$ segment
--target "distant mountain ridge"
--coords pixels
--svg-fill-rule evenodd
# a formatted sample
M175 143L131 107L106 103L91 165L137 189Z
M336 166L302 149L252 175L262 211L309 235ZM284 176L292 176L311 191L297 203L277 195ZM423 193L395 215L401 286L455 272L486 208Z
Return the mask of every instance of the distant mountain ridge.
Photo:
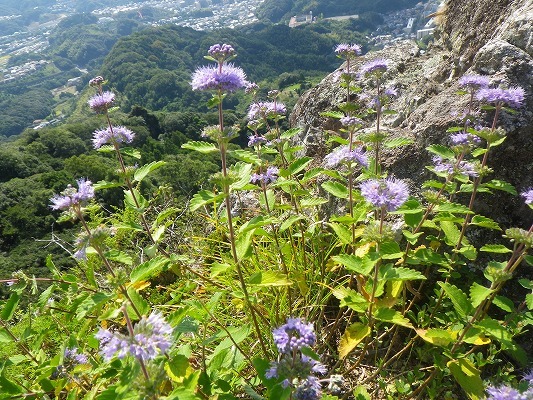
M257 9L256 14L259 19L265 19L275 23L288 20L291 16L312 12L314 16L322 16L326 17L373 12L383 13L411 7L421 0L316 0L267 0Z

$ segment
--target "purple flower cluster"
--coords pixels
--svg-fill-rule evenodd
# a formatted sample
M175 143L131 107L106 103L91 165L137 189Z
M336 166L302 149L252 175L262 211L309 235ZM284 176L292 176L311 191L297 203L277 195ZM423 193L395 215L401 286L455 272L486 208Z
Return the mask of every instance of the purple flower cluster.
M532 205L533 203L533 189L529 189L521 193L521 195L524 199L525 203L528 205ZM531 373L533 379L533 370Z
M160 353L166 353L172 344L172 335L173 329L165 320L161 314L157 312L152 312L148 318L144 317L137 323L133 329L133 334L128 336L106 329L101 328L95 336L100 342L100 352L107 362L115 357L121 359L129 354L140 360L145 361L153 359Z
M409 193L407 184L403 181L392 178L388 178L386 179L372 179L365 181L360 184L361 193L367 202L371 204L375 207L384 208L388 211L393 211L399 208L407 200Z
M265 375L267 379L276 378L283 378L282 387L293 387L292 398L296 400L318 400L321 396L321 386L319 381L315 374L323 374L327 372L325 366L318 361L301 353L302 347L310 347L314 345L316 341L316 336L312 324L305 323L301 318L288 318L285 324L273 330L274 341L280 354L280 359L276 362L272 362Z
M450 140L452 145L455 146L477 146L481 144L481 139L478 137L469 133L463 132L459 132L450 136Z
M389 60L379 58L366 63L362 65L359 71L359 76L367 76L371 74L380 74L385 72L388 68L389 64Z
M127 143L131 143L136 135L132 131L127 128L123 126L117 126L112 128L108 127L104 129L96 130L93 134L93 138L92 140L94 149L100 149L104 144Z
M273 166L269 166L266 171L267 172L259 174L255 173L251 175L250 182L253 183L259 183L267 185L267 184L275 182L278 178L279 170L278 168Z
M351 116L345 116L341 118L340 117L340 121L343 126L348 127L358 126L363 124L363 121L359 118Z
M508 89L498 88L483 88L479 90L476 94L476 98L481 101L497 105L503 105L505 104L513 108L518 108L522 105L525 98L525 92L523 88L519 87L513 87Z
M267 143L267 139L263 136L255 134L249 137L248 146L250 147L254 147L262 144L266 144Z
M528 387L525 391L521 392L508 386L501 386L497 387L489 386L487 390L488 395L487 400L533 400L533 370L526 374L523 379L528 383Z
M257 102L251 104L249 108L247 116L248 120L253 120L273 118L277 116L284 115L286 112L286 107L283 103L277 102Z
M104 112L108 110L112 105L115 99L115 94L109 91L105 91L95 95L88 100L88 104L93 111L98 112Z
M350 151L349 146L345 145L346 146L340 146L335 149L331 153L326 156L324 160L325 164L328 168L333 168L337 166L342 163L346 163L355 162L365 167L369 166L368 165L368 158L366 154L361 147L356 148Z
M224 92L234 92L241 88L243 88L247 85L246 74L240 67L237 67L232 64L222 64L224 65L204 66L200 67L193 73L191 85L193 90L203 91L214 90L218 90Z
M75 347L71 348L69 348L65 349L64 356L64 364L70 366L71 368L77 365L86 364L88 363L88 359L86 355L78 353L78 349Z
M475 90L483 88L487 88L489 85L489 79L487 76L472 74L468 75L464 75L458 80L460 86L469 88Z
M96 77L91 79L89 82L89 86L94 87L100 87L104 82L105 81L103 77L101 76L96 76Z
M346 59L352 59L361 54L361 48L358 44L354 44L340 43L335 49L335 53L336 53L338 57Z
M211 57L220 62L222 62L227 59L234 56L235 55L235 51L233 47L231 45L227 44L214 44L209 48L208 53Z
M433 157L433 161L435 165L434 170L439 173L445 173L449 175L453 175L458 174L464 175L472 177L476 177L479 175L476 169L475 165L468 161L452 162L444 160L438 156Z
M74 206L83 205L89 200L94 197L94 189L91 181L82 178L78 180L77 179L78 189L77 189L70 185L58 195L53 196L50 200L51 202L51 208L54 210L66 210Z

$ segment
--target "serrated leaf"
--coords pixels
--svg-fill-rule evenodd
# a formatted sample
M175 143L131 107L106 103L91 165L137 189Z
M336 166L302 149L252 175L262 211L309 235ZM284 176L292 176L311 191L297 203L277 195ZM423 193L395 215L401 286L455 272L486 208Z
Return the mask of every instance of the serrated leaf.
M515 308L514 303L512 300L504 296L495 296L492 302L492 304L507 312L513 312Z
M418 240L419 237L425 233L423 232L419 232L415 234L411 233L411 232L406 230L402 230L402 232L407 241L412 245L415 245Z
M139 150L135 148L129 147L122 147L124 148L120 148L120 153L124 155L129 156L136 159L141 159L141 154Z
M438 205L438 211L443 212L455 213L466 214L473 214L473 212L467 207L461 204L453 203L446 203Z
M131 271L130 275L130 279L132 283L138 282L144 280L150 279L158 275L163 269L167 267L170 262L168 258L161 256L145 262L137 266Z
M315 167L305 172L305 173L302 179L301 178L301 183L305 183L315 178L324 172L324 169L319 167Z
M251 254L252 248L252 238L254 234L254 229L250 229L240 233L237 238L235 242L235 248L238 260L242 260Z
M103 255L107 258L106 259L124 264L132 266L131 265L133 264L133 260L131 256L126 253L122 252L118 250L113 249L108 251Z
M147 200L141 194L135 187L130 190L124 190L124 201L127 206L135 210L139 213L143 213L146 208L147 208L149 204Z
M411 322L406 318L398 311L388 308L379 308L375 310L374 317L378 320L385 322L389 322L398 325L410 328L413 328Z
M294 175L303 170L313 159L314 158L308 157L302 157L297 159L288 166L288 168L284 171L280 171L280 175L282 172L286 172L287 173L282 176L287 176Z
M164 161L154 161L150 163L145 165L144 165L136 170L135 171L134 175L134 179L136 182L140 182L151 172L157 169L166 164L166 162Z
M494 179L490 181L483 184L492 189L503 191L517 196L517 192L514 186L504 181Z
M399 244L396 242L382 242L379 248L379 253L382 259L388 260L393 259L398 259L403 257L404 253L400 248Z
M325 111L320 113L320 116L327 117L329 117L339 119L343 117L344 115L344 113L339 111Z
M490 294L494 292L491 289L474 282L470 288L470 297L473 307L477 307L479 305L490 296Z
M454 285L448 283L442 282L438 282L438 283L450 299L456 311L461 317L465 318L472 312L473 308L465 293Z
M122 186L122 184L118 182L108 182L104 180L102 180L92 185L94 189L94 190L98 190L111 188L120 187Z
M16 292L12 292L9 298L2 309L2 311L0 315L0 318L4 321L9 321L12 317L19 303L21 297L20 293Z
M336 197L344 199L346 199L349 197L349 193L348 188L344 185L338 182L332 181L328 181L321 184L321 187L329 193Z
M338 349L339 355L339 359L343 359L354 349L355 349L360 342L371 333L371 328L367 325L360 323L355 323L347 327L343 335L340 339Z
M301 208L306 208L315 207L326 203L329 201L326 199L317 197L315 198L305 198L300 200L300 204Z
M210 191L205 190L201 190L201 191L195 194L191 200L189 204L190 210L193 211L197 210L199 208L212 203L221 201L225 198L223 193L219 194L218 195Z
M358 312L366 312L368 308L369 303L367 299L361 294L352 289L343 287L337 287L332 290L332 294L340 301L339 307L347 307Z
M454 223L450 221L440 221L439 225L441 229L445 235L445 241L447 245L453 246L457 245L461 236L460 231ZM466 240L463 236L463 244L465 244Z
M256 154L247 150L237 149L231 152L232 155L239 160L247 163L251 163L255 165L261 165L261 158Z
M214 143L199 141L190 141L181 145L182 148L185 149L193 150L199 152L203 154L208 154L213 153L218 151L218 149Z
M296 222L304 219L304 217L300 215L291 215L282 223L279 229L280 234L281 233L288 229L290 227Z
M346 244L350 244L353 242L352 233L351 229L344 225L339 224L332 222L328 223L328 224L333 230L341 242L341 243Z
M495 244L488 244L483 246L478 250L485 252L496 253L500 254L509 253L513 252L512 251L512 250L503 245Z
M430 152L439 156L440 156L445 159L454 159L455 157L455 153L449 148L445 146L437 144L429 145L426 149Z
M342 254L344 255L333 256L332 259L337 262L343 265L350 271L355 272L364 276L369 277L379 259L378 255L370 254L364 257L358 257L354 255Z
M472 219L470 223L471 225L475 225L478 226L495 230L502 230L499 226L495 221L490 218L479 215L475 215Z
M242 190L245 186L249 184L251 176L252 166L251 164L239 162L229 167L230 174L237 179L230 185L230 190Z
M282 133L280 136L281 139L290 139L296 135L300 133L301 129L302 128L296 127L295 128L291 128Z
M386 280L407 281L408 280L425 280L427 279L421 272L407 268L403 267L392 267L386 271L383 278Z
M511 333L507 331L506 327L500 322L489 317L485 317L484 319L476 323L475 326L481 329L485 333L501 343L503 347L509 349L517 347L513 342Z
M14 340L13 337L10 336L5 329L0 327L0 343L8 343L13 341Z
M415 143L412 139L400 137L399 138L395 138L384 142L384 146L387 148L394 148L409 145Z
M457 360L452 360L446 363L452 374L471 400L479 400L485 397L484 387L483 382L480 376L480 372L470 360L466 359L461 359Z
M417 334L424 340L429 343L433 344L437 346L446 347L456 339L457 334L447 330L441 329L416 329Z
M263 271L252 274L248 280L248 284L265 287L269 287L288 286L292 285L292 281L287 278L287 275L279 271Z

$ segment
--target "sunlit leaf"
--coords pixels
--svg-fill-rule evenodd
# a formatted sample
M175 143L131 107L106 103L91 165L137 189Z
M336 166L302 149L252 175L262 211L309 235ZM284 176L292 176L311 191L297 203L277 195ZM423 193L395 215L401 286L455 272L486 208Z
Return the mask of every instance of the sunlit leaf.
M371 333L371 328L367 325L360 323L354 323L346 328L346 329L340 340L338 348L339 355L339 359L343 359L354 349L355 349L360 342Z

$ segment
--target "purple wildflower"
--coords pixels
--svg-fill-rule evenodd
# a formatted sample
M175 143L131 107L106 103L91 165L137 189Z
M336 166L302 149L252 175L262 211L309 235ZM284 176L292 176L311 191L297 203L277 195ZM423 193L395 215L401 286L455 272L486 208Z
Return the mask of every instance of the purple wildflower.
M89 81L89 85L93 87L97 87L101 86L104 82L104 78L101 76L95 76L97 77L93 78Z
M359 72L360 76L366 76L372 74L380 74L384 72L388 69L389 63L389 61L385 59L376 59L366 63L362 65Z
M529 205L533 204L533 189L529 189L521 193L522 198L523 197L526 204ZM527 379L533 384L533 369L527 376L528 378L524 377Z
M208 51L209 56L213 57L216 61L222 62L227 59L231 57L235 56L235 51L233 47L231 45L227 44L215 44L210 47Z
M478 89L487 88L489 85L489 79L487 76L472 74L468 75L464 75L458 80L460 86L467 87L473 89Z
M275 182L278 178L279 170L277 167L271 166L269 167L268 167L265 173L258 174L256 173L252 174L251 179L250 177L250 182L255 183L261 183L266 185L267 184Z
M97 112L104 112L108 110L112 105L115 99L115 93L108 91L104 91L106 92L99 93L95 95L88 100L88 104L93 111Z
M409 195L407 184L403 181L392 178L388 178L386 179L373 179L362 182L360 186L362 196L364 197L366 201L376 207L384 208L388 211L393 211L399 208L407 199Z
M262 119L273 118L282 115L286 113L286 107L283 103L277 102L257 102L251 104L247 115L247 119L250 120Z
M250 94L250 93L253 94L259 90L259 86L256 83L252 82L246 82L245 87L245 93Z
M68 184L67 188L58 195L53 196L50 200L52 204L51 205L52 210L66 210L73 206L86 204L85 203L89 200L94 197L94 189L92 186L92 182L83 178L77 180L78 188L77 190L72 186Z
M452 145L455 146L465 146L474 145L476 146L481 144L481 139L478 137L469 133L465 132L459 132L450 136L450 140Z
M339 119L342 125L346 127L350 127L355 126L362 125L363 121L360 119L356 117L350 116L345 116Z
M475 165L470 162L466 161L460 161L459 163L447 161L443 160L440 156L434 156L433 159L435 172L440 173L445 173L449 175L458 174L474 177L479 175L476 169Z
M527 381L529 384L529 386L533 386L533 370L532 368L523 378L523 380ZM526 204L531 204L533 201L533 189L529 190L529 192L528 190L531 201L528 203Z
M95 149L99 149L101 147L105 144L126 143L131 143L136 135L132 131L127 128L123 126L117 126L112 128L108 127L100 130L96 130L93 134L92 142Z
M172 328L158 312L154 312L147 318L143 316L133 329L133 335L127 336L101 328L95 336L100 342L100 350L102 355L106 361L110 361L113 357L122 358L129 354L143 361L154 359L160 353L166 353L172 344Z
M247 83L245 72L239 67L237 67L232 64L223 64L220 69L218 65L212 66L204 66L200 67L193 73L191 85L193 90L205 91L210 90L219 90L225 92L234 92L241 88L245 87Z
M516 390L507 386L501 386L497 388L495 387L490 387L486 390L489 395L488 400L520 400L521 398L520 393Z
M333 168L342 163L356 162L365 167L369 166L368 165L368 158L366 154L361 147L356 148L350 151L349 146L345 145L346 146L340 146L333 150L333 152L327 155L324 160L325 164L328 168Z
M69 348L65 349L64 356L64 360L65 364L68 364L73 366L77 365L86 364L88 363L88 359L86 355L78 353L78 349L75 347L73 348Z
M384 94L389 97L396 97L398 96L398 92L396 88L394 87L389 87L385 89Z
M339 58L352 59L361 54L361 48L360 46L356 44L351 44L343 43L338 45L335 49L335 52Z
M498 105L506 104L511 107L515 108L519 108L523 103L525 96L525 92L523 88L519 87L513 87L508 89L498 88L484 88L478 91L476 95L476 98L481 101Z
M259 135L254 135L249 137L248 146L250 147L254 147L263 144L267 143L267 139L263 136Z
M298 350L305 346L309 347L313 346L316 340L316 334L315 336L313 325L309 323L305 323L301 318L288 318L286 324L283 325L273 330L274 341L280 353L292 353L293 350Z
M301 381L297 387L293 394L293 398L296 400L317 400L321 398L321 386L318 378L313 376L309 376L309 377Z

